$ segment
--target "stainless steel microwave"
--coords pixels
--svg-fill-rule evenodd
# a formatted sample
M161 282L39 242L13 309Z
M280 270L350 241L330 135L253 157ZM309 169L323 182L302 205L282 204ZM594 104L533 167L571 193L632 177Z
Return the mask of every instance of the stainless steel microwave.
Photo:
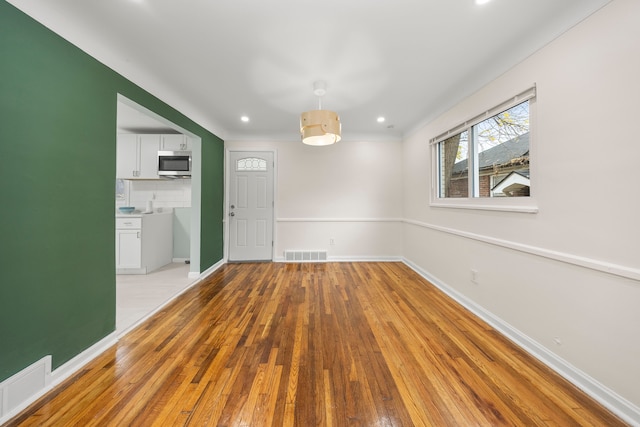
M166 178L190 178L192 170L192 157L190 151L158 151L158 176Z

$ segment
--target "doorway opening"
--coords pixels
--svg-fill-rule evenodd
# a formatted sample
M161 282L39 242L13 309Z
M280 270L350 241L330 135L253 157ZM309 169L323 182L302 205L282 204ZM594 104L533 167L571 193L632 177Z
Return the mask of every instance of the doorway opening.
M152 236L156 233L134 233L136 239L132 242L131 231L123 230L125 238L122 245L118 245L118 233L122 230L116 229L116 273L116 314L116 332L120 334L136 325L187 288L200 276L200 218L201 144L200 138L141 105L119 94L117 101L117 118L118 154L123 143L132 141L139 146L125 156L119 155L116 177L116 226L123 222L117 206L131 206L136 208L137 218L131 217L129 226L157 221L162 217L163 224L168 222L170 230L165 234L163 246L163 260L148 272L143 265L128 265L126 259L122 263L118 260L131 252L140 254L146 248L142 246L145 236ZM163 145L181 143L180 149L186 149L187 145L192 157L192 179L178 180L159 180L157 175L149 177L129 176L122 172L120 163L123 158L139 156L138 165L143 161L140 148L145 142L148 149L144 160L157 168L157 155ZM128 248L127 243L138 243L141 247Z

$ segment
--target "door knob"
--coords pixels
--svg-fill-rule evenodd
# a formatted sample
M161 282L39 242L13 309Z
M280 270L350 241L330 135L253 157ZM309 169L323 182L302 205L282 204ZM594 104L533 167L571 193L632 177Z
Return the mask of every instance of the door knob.
M233 217L234 215L235 217L235 213L233 212L232 211L229 215Z

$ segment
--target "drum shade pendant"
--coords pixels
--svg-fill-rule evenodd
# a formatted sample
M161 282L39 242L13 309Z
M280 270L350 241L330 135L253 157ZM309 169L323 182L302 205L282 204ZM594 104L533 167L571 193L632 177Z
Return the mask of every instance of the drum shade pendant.
M300 130L302 138L302 142L308 145L321 146L332 144L341 140L341 125L339 117L335 112L322 109L321 98L326 92L326 83L322 81L318 81L314 83L314 93L318 98L319 107L318 110L313 110L302 113L300 120Z

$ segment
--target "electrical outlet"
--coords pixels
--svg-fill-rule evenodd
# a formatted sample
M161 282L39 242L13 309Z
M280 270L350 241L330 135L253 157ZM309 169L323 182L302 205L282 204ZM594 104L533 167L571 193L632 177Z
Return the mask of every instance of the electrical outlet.
M329 244L332 246L336 245L335 244L335 240L334 238L330 238L329 240Z
M474 284L478 284L478 271L474 269L471 269L471 282Z

